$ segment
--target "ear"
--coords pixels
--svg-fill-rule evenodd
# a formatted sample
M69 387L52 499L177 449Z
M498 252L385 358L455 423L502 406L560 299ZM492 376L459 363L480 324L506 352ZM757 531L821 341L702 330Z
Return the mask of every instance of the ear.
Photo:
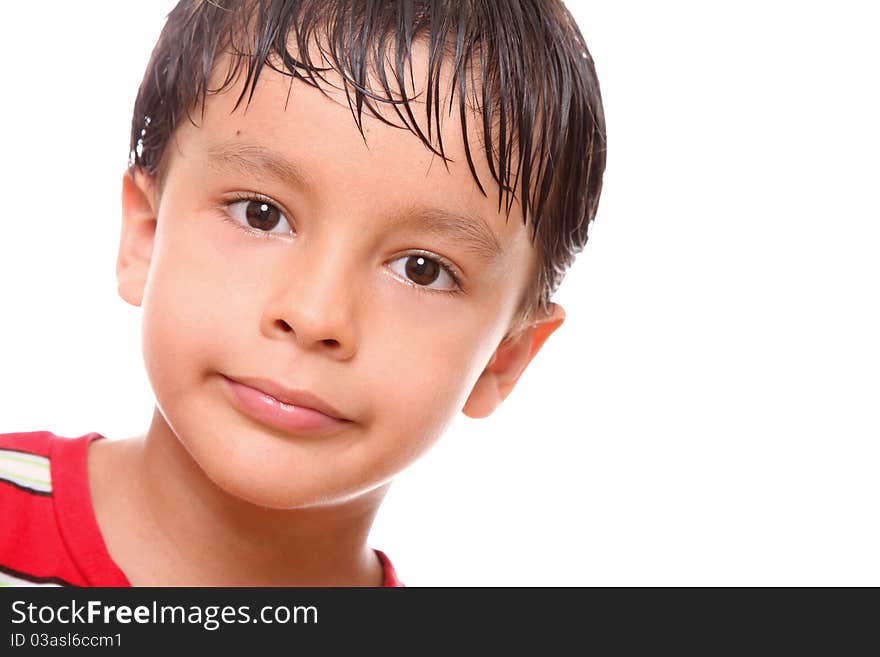
M135 306L141 305L151 260L156 229L158 204L154 179L139 169L133 169L134 177L127 171L123 174L122 187L122 224L116 270L119 295L127 302Z
M549 314L533 323L514 336L501 342L474 386L462 411L471 418L484 418L491 414L513 389L520 376L547 339L563 322L565 318L564 308L551 302Z

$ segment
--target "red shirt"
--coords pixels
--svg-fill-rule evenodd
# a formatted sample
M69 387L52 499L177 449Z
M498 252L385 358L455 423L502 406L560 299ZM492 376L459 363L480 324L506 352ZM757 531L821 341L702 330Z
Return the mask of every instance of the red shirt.
M90 442L104 437L95 432L75 438L60 437L48 432L21 433L0 434L0 584L23 586L44 585L122 587L131 586L126 576L110 557L93 512L87 474L87 455ZM374 550L384 568L384 587L403 587L388 557L381 550Z

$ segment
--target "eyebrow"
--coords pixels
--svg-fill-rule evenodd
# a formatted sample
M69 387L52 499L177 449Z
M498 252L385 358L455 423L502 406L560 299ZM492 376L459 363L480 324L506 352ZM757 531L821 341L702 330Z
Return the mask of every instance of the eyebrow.
M394 221L396 225L414 229L439 238L449 238L474 255L489 262L499 259L505 253L498 238L483 218L475 215L460 214L439 208L422 208L412 207L397 216ZM207 151L209 166L216 170L232 169L256 177L268 177L282 184L303 187L315 186L313 181L302 166L269 149L257 144L227 142L210 146Z
M504 254L498 239L482 218L474 216L465 216L438 208L413 209L401 214L398 223L418 230L423 233L440 238L448 238L458 243L460 247L470 252L477 257L490 262L497 260Z
M278 154L257 144L237 143L227 142L210 146L207 150L209 166L216 170L234 169L242 173L253 175L257 177L269 177L280 183L287 185L310 186L312 181L303 168Z

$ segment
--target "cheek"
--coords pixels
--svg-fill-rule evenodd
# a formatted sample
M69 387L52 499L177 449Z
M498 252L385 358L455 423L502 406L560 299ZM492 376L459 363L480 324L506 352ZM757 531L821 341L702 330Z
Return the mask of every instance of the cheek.
M219 357L240 340L236 333L244 324L247 311L243 304L254 291L242 291L241 268L228 267L228 261L218 256L219 250L210 248L195 248L184 231L174 235L158 235L143 301L143 351L150 376L167 380L185 376L186 372L198 372L187 366L198 366L200 361Z
M398 435L423 436L429 441L443 430L461 408L482 368L481 361L486 328L478 317L462 312L437 313L418 316L408 313L395 314L391 321L386 316L384 325L389 329L372 335L374 343L367 347L373 367L369 367L370 389L382 392L373 398L382 404L384 418L397 424L393 433Z

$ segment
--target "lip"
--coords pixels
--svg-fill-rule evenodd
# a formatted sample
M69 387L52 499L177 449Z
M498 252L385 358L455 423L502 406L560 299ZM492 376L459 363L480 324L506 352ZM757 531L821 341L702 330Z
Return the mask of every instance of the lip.
M321 398L307 391L290 389L269 379L246 377L233 378L223 375L227 389L237 407L246 414L259 421L286 431L307 431L327 429L342 426L351 422L343 414Z

